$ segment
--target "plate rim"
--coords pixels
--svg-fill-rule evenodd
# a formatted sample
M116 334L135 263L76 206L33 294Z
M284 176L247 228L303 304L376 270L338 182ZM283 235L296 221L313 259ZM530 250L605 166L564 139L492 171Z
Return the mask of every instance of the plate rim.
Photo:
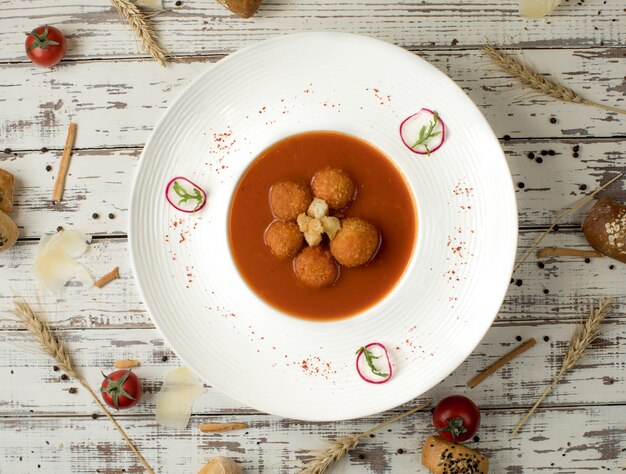
M444 81L464 94L468 100L467 105L474 108L481 121L498 145L502 162L510 179L510 186L506 187L509 191L512 240L510 253L503 267L511 270L507 273L512 274L515 263L519 238L518 209L513 179L508 161L496 134L482 112L469 96L453 79L417 54L402 47L378 38L347 32L314 31L281 35L273 38L255 42L228 55L208 67L181 89L175 97L169 102L152 129L141 153L131 188L129 208L128 241L130 261L136 287L148 314L159 334L176 354L182 363L192 369L199 378L229 398L252 408L275 416L306 421L326 422L356 419L384 412L403 405L418 398L438 385L448 376L448 372L454 372L470 356L491 328L499 312L508 291L509 284L503 279L502 287L496 292L499 303L498 307L475 344L468 351L464 351L455 358L454 367L443 375L441 379L427 387L418 394L401 400L385 404L384 408L374 411L365 409L347 416L329 418L316 416L311 417L301 414L297 416L283 414L262 408L262 403L254 406L249 402L233 396L223 390L213 381L204 380L194 364L192 364L176 350L176 346L165 333L157 320L153 315L152 306L145 297L145 289L139 277L137 268L136 241L134 235L134 205L137 201L138 183L144 164L146 150L155 138L155 132L165 121L171 109L184 99L190 90L222 64L227 64L250 51L261 46L300 37L343 38L350 38L383 45L405 55L407 59L419 62L425 67L435 71ZM419 242L416 235L415 249ZM417 211L419 204L415 201Z

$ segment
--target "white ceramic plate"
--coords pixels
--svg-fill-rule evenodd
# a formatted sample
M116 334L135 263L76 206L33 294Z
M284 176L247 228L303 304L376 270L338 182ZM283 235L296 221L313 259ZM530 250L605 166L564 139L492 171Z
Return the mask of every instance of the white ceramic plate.
M156 127L143 152L132 196L130 242L135 272L142 296L157 327L182 360L216 389L260 411L291 418L322 421L355 418L386 410L419 396L452 372L472 352L492 323L508 287L516 247L517 215L512 181L503 153L487 122L465 93L440 71L410 52L374 39L347 34L317 33L287 36L259 43L232 55L211 66L178 97ZM360 137L378 147L396 163L409 182L418 207L419 227L415 253L401 281L382 302L362 314L335 322L314 323L281 314L258 298L237 273L228 247L227 216L233 189L249 163L268 146L292 134L311 130L336 130ZM411 153L400 141L398 128L403 119L424 107L438 111L447 126L447 138L441 149L429 157ZM354 369L356 348L377 340L388 347L394 366L394 376L387 384L371 385L361 380ZM183 175L206 189L209 203L196 215L181 214L166 203L164 187L172 177Z

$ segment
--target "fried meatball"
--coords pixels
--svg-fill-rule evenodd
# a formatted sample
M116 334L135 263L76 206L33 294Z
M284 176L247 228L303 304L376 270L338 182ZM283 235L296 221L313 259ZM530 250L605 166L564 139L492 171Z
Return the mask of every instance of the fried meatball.
M279 259L284 260L296 256L303 244L303 235L295 223L276 220L269 225L265 232L265 243L270 249L273 255Z
M330 208L337 211L346 208L350 203L354 197L355 191L355 185L348 173L341 169L331 168L324 168L316 173L312 180L312 189L315 196L326 201Z
M380 241L380 236L378 230L375 226L361 218L352 217L341 220L341 228L330 244L331 253L336 260L342 265L349 267L355 267L365 264L370 261L378 249Z
M306 286L310 288L317 289L333 285L338 277L339 270L329 251L324 249L320 246L306 247L294 260L293 265L294 271L298 279Z
M279 182L273 185L270 190L270 204L272 212L276 218L288 221L295 221L298 215L302 213L306 213L309 206L311 204L312 198L309 188L302 184L286 181L284 182Z

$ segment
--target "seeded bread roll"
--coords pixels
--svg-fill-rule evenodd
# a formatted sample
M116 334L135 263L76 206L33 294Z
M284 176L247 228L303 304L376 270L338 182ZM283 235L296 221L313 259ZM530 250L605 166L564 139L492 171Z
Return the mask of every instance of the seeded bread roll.
M16 225L12 219L6 214L0 210L0 253L3 252L14 245L17 240L19 236L19 231Z
M12 174L4 170L0 169L0 211L8 214L12 211L13 207L13 200L14 178Z
M434 474L487 474L489 465L488 458L480 453L461 444L453 443L446 440L438 436L431 436L426 439L422 449L422 464Z
M626 206L610 199L599 199L587 215L583 224L583 231L586 238L592 247L604 254L619 261L626 263Z

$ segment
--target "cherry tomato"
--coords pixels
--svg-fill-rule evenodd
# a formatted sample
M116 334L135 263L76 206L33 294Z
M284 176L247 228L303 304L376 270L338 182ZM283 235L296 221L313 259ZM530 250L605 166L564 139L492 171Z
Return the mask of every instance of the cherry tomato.
M474 402L463 396L458 395L445 398L438 403L433 412L433 424L441 436L449 441L458 442L462 442L467 440L474 436L480 424L480 413Z
M118 370L113 372L107 376L103 373L104 381L102 382L101 389L102 396L107 405L118 410L131 408L139 402L142 394L142 385L140 379L130 370Z
M25 44L26 53L33 63L45 67L50 67L56 65L64 57L66 49L66 41L62 32L53 26L44 25L39 27L27 34L27 38Z

